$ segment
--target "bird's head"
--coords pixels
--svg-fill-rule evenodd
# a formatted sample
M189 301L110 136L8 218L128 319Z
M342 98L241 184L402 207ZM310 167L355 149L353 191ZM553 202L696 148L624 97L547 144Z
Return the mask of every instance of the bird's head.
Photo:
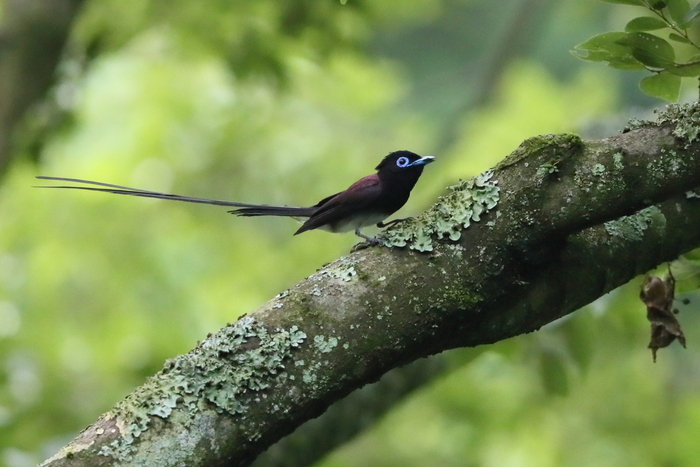
M412 152L405 150L401 150L390 153L386 156L375 169L381 172L408 172L406 171L421 173L424 166L429 163L433 162L436 159L432 156L428 156L422 157Z

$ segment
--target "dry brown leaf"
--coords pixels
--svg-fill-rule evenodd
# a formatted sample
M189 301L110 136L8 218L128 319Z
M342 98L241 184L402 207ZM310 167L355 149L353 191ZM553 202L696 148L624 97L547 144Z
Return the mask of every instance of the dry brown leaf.
M675 289L675 280L669 267L669 274L664 280L655 276L647 276L640 292L640 298L647 307L647 318L651 325L651 339L648 346L652 351L653 360L656 361L656 353L659 348L668 347L676 338L685 348L686 342L680 325L674 314L673 304Z

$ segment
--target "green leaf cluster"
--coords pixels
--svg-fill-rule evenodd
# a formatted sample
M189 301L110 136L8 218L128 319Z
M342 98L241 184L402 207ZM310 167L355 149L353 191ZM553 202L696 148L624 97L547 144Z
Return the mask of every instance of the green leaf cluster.
M645 8L651 14L635 17L626 24L624 32L611 32L599 34L576 46L572 53L583 60L607 62L610 67L627 70L648 70L654 74L642 78L639 84L641 90L648 95L673 102L678 100L683 77L700 77L700 44L690 35L690 29L700 14L700 2L691 8L688 0L601 0L610 3L623 4ZM659 31L656 35L647 31ZM666 34L668 40L659 35Z

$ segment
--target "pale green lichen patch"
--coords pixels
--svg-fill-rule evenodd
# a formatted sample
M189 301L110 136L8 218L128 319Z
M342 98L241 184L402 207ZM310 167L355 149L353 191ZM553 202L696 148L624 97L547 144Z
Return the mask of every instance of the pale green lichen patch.
M315 371L311 370L304 370L303 373L302 377L302 381L306 384L312 384L316 382L317 376Z
M673 131L674 136L684 139L691 143L697 140L700 132L700 112L696 105L676 105L669 106L663 116L667 118L672 118L677 127Z
M332 277L335 277L344 281L350 281L356 275L356 271L353 265L348 267L334 268L329 269L328 272Z
M618 170L623 170L624 166L622 162L623 154L618 152L618 153L613 154L613 164L614 168Z
M338 344L338 339L332 336L327 338L322 335L316 335L313 342L314 346L318 352L323 353L327 353L331 352L333 348L335 348Z
M111 446L102 448L101 454L121 458L128 455L132 441L146 430L152 416L167 418L178 405L195 412L203 401L209 402L220 413L240 414L247 411L246 395L268 388L283 371L285 367L283 362L291 356L291 352L305 340L306 334L293 325L289 330L279 329L270 330L250 316L245 316L232 325L228 325L199 344L193 351L168 361L163 369L121 402L109 413L109 417L115 419L122 435L121 439Z
M654 109L654 112L659 114L656 122L652 122L644 120L634 119L628 122L628 129L646 128L653 125L666 124L670 124L674 127L671 133L676 137L685 141L690 144L700 139L700 105L696 102L682 104L669 104L661 113Z
M305 384L310 385L318 382L322 383L328 379L328 376L323 376L322 367L323 366L321 362L316 362L311 365L302 372L302 380Z
M661 229L665 228L666 223L666 219L662 211L657 206L650 206L632 215L622 217L613 221L606 222L604 225L607 232L610 236L621 237L633 241L637 241L642 240L645 231L652 225Z
M406 221L381 233L379 238L385 246L396 247L408 247L421 252L433 250L433 237L441 238L448 237L451 241L456 241L460 238L462 230L469 227L470 223L480 221L482 215L495 207L499 200L499 190L496 180L491 180L494 171L490 170L469 180L463 181L450 188L450 193L438 199L432 207L417 217Z
M670 123L674 125L673 134L675 137L683 139L689 144L698 140L700 133L700 108L697 103L689 103L687 104L674 104L668 105L664 111L660 113L658 119L659 123Z
M344 257L328 265L319 271L320 274L330 276L347 282L352 280L357 273L355 267L357 263L354 259Z
M599 177L605 173L605 166L601 164L597 163L599 164L595 164L591 170L591 173L595 176Z

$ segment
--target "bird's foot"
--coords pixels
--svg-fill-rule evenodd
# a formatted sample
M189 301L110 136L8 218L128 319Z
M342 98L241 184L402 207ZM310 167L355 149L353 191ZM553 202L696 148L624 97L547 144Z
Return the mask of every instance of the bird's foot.
M383 241L377 238L368 236L363 234L360 229L356 229L355 234L359 237L364 239L365 241L355 245L350 251L353 252L361 250L367 248L371 246L380 245L385 245Z

